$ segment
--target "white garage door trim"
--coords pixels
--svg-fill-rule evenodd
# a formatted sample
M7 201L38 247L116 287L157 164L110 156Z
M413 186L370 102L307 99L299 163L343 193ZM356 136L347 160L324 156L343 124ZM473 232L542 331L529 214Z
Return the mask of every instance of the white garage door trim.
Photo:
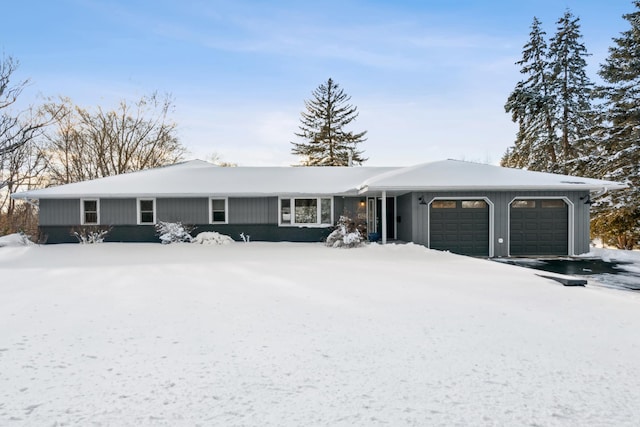
M427 247L431 248L431 219L430 217L431 205L434 201L443 200L481 200L487 203L489 210L489 257L494 257L494 203L487 197L470 196L468 197L457 197L434 197L428 202L427 211Z
M516 196L509 202L507 212L507 232L509 248L509 252L508 256L511 256L511 207L513 202L517 200L562 200L567 204L568 210L568 228L567 232L568 238L568 256L575 256L574 241L574 212L575 208L573 202L565 196Z

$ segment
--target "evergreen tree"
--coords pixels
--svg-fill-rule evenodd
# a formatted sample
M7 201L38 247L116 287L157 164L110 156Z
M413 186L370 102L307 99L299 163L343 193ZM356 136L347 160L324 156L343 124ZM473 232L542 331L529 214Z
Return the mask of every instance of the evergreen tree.
M520 72L527 77L518 83L515 89L510 95L505 106L505 110L511 113L513 121L518 123L519 129L515 144L509 151L510 155L502 159L502 165L540 171L555 171L557 167L557 139L554 120L555 102L552 92L550 70L547 58L547 44L544 37L546 33L542 30L540 21L534 17L529 40L524 47L522 59L515 64L522 66Z
M354 133L343 129L358 117L357 108L349 104L350 96L346 95L339 85L329 78L327 82L322 84L312 92L312 100L305 100L306 111L301 113L301 124L299 128L300 132L294 134L306 141L299 143L292 142L292 154L303 156L302 165L307 166L347 166L351 155L353 164L361 164L368 159L362 157L363 152L358 150L357 145L366 140L365 136L366 132Z
M593 118L590 98L592 85L586 73L587 62L585 58L589 55L585 46L581 41L579 18L575 17L570 11L566 11L564 15L557 22L557 32L551 40L549 48L549 63L551 70L550 83L555 100L554 104L556 108L555 117L559 133L558 162L560 166L559 171L566 174L571 174L579 172L579 163L574 160L581 157L588 151L589 136L592 130L591 118Z
M622 16L630 25L630 29L621 33L620 37L613 39L615 45L609 48L609 54L599 73L605 83L596 89L596 95L603 103L602 127L600 132L601 146L596 149L604 162L593 172L596 177L627 183L630 188L613 192L606 197L601 198L596 206L596 215L593 222L593 229L596 235L604 237L607 243L615 244L620 248L629 249L640 244L640 0L634 0L636 11Z

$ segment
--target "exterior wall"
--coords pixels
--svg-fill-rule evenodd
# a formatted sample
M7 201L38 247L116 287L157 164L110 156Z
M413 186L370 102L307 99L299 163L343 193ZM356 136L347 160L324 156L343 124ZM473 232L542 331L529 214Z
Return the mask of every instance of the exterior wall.
M253 241L293 241L316 242L321 241L328 235L330 230L324 227L278 227L278 197L260 197L258 198L228 198L228 224L209 224L209 198L156 198L156 217L158 221L179 221L196 227L193 234L204 231L215 231L229 235L236 240L240 240L240 233L250 234ZM112 228L105 241L118 242L160 242L152 225L137 225L137 199L103 199L99 201L100 211L100 226ZM40 204L40 214L39 218L40 232L48 243L72 243L78 240L70 234L72 228L81 226L80 199L41 199Z
M430 203L434 198L443 197L468 198L486 198L493 203L493 239L492 243L495 257L502 257L509 256L509 211L511 200L520 197L565 197L573 204L574 210L573 218L570 218L569 227L573 222L573 251L575 255L588 252L590 240L589 229L589 211L590 205L585 205L580 198L587 196L588 192L531 191L525 192L506 191L504 192L434 192L416 193L412 194L413 212L415 216L413 235L413 242L428 246L429 239L428 205L418 205L418 197L424 196L426 202Z
M81 217L80 204L80 199L42 199L39 203L39 225L47 226L68 225L76 225L80 224Z
M211 230L230 235L237 240L240 233L251 235L251 239L257 241L322 241L331 230L323 227L278 227L278 197L263 197L259 198L228 198L228 224L209 224L209 198L156 198L157 219L164 221L180 221L197 227L196 232ZM411 241L428 246L429 238L428 205L419 205L418 197L424 197L427 204L437 197L476 198L486 197L493 205L493 227L492 239L493 255L497 257L509 256L509 204L516 197L565 197L572 202L574 211L569 225L573 224L573 254L589 252L589 207L579 198L587 196L589 192L553 192L545 191L513 192L436 192L412 193L397 197L397 239L405 241ZM136 199L100 199L100 224L113 227L106 241L158 241L153 225L136 226ZM41 199L40 204L40 223L41 233L49 243L76 242L75 238L70 235L70 229L80 225L80 199L53 200ZM359 206L364 197L334 197L334 220L347 211L357 221L366 221L366 208Z
M334 197L334 222L337 222L341 215L347 215L358 224L366 224L366 197ZM360 204L364 201L364 206Z
M102 224L115 225L120 225L135 224L137 211L136 203L136 199L100 199L100 221Z
M181 222L184 224L205 224L209 223L209 198L156 198L156 217L157 221L172 222ZM134 214L129 224L136 224L137 221L135 209ZM134 198L134 209L136 206L136 201Z
M278 224L278 197L264 197L262 198L228 198L228 206L229 224Z
M229 224L203 224L196 227L191 234L195 235L205 231L215 231L229 236L237 241L241 241L240 232L250 236L251 241L272 241L277 242L281 241L302 242L321 242L328 236L330 228L285 227L279 227L278 225L260 224L233 225ZM114 225L106 237L104 242L146 242L159 243L160 241L153 226L149 225ZM65 225L63 226L40 226L39 229L42 240L46 243L78 243L77 239L69 233L73 226Z

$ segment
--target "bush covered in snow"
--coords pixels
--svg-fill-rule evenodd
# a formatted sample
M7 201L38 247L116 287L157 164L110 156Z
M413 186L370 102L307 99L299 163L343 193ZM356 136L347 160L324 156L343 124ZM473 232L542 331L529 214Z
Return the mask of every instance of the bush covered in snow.
M361 246L365 240L362 233L358 228L357 225L350 217L343 215L339 219L334 230L330 234L327 238L325 244L330 247L338 247L351 248Z
M165 222L159 221L155 226L156 231L162 244L166 244L182 242L190 242L194 239L190 234L194 227L185 226L180 222Z
M30 236L29 236L22 232L18 232L20 233L16 233L3 236L0 236L0 247L7 246L27 246L35 244L30 240Z
M96 226L92 226L88 227L84 227L79 229L72 229L71 234L77 238L80 244L90 244L103 243L106 236L111 230L111 228L103 228Z
M233 243L234 241L230 236L221 234L216 232L201 232L191 241L194 243L206 245L223 245Z

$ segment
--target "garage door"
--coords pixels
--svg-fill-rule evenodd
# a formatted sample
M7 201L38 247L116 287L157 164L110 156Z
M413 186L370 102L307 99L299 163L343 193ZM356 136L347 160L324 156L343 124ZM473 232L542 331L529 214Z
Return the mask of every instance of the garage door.
M517 200L512 203L510 209L510 255L515 256L568 255L568 208L564 200Z
M430 248L449 251L455 253L473 256L489 256L489 208L487 202L480 200L434 200L430 206Z

